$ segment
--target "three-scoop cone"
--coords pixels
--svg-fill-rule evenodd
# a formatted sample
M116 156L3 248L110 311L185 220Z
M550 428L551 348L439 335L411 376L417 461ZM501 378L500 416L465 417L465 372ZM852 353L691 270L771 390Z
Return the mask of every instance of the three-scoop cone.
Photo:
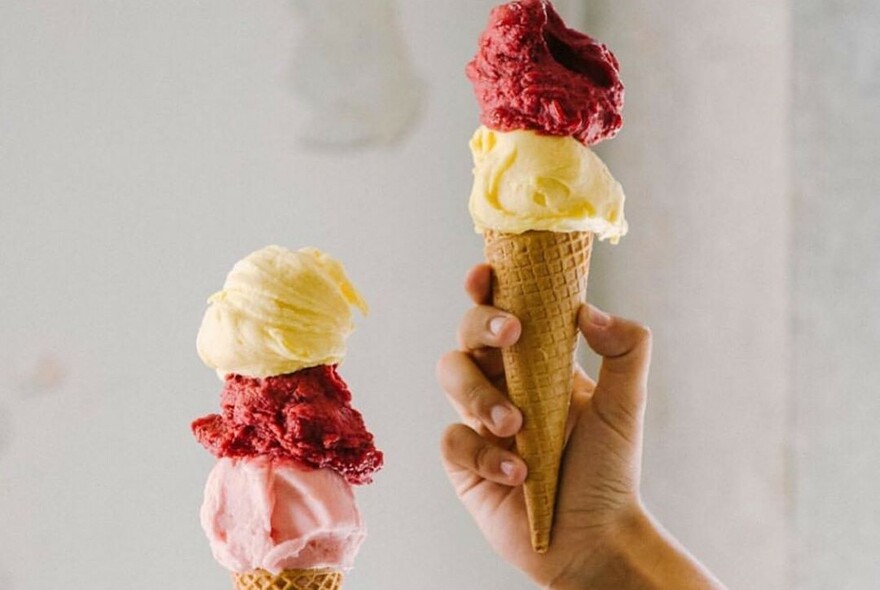
M508 395L523 414L523 428L516 437L517 450L527 464L529 473L523 486L533 548L541 554L549 549L555 507L560 464L565 442L565 432L573 385L574 355L577 344L577 313L585 298L593 235L588 232L561 233L545 231L531 231L520 234L488 232L484 235L486 257L493 270L493 305L518 317L522 325L522 333L517 344L502 350Z
M343 574L339 571L328 569L294 569L292 570L285 570L278 574L272 574L263 570L259 570L242 574L234 574L233 578L235 590L339 590L342 586Z

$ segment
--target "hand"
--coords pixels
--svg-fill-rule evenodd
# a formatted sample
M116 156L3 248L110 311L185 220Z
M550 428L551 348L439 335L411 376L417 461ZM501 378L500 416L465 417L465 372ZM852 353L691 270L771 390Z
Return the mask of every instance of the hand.
M459 328L459 350L445 354L437 364L437 378L465 424L452 424L443 435L442 460L456 492L495 551L545 588L589 588L718 588L700 583L710 581L703 570L653 522L641 505L639 494L643 423L651 349L651 332L645 327L584 305L577 316L578 326L590 347L604 359L596 383L577 366L562 464L550 551L539 555L532 550L522 487L528 468L514 450L514 436L522 427L522 416L505 395L503 364L499 349L517 342L522 328L516 318L487 304L491 301L491 268L480 264L467 275L465 288L476 306L467 312ZM623 571L637 563L637 558L653 559L665 555L676 574L681 572L682 559L705 577L676 577L678 586L647 585L648 573Z

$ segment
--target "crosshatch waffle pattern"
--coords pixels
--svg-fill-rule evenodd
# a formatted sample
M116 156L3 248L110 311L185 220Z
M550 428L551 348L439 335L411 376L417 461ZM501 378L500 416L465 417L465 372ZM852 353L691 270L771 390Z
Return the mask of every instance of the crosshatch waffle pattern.
M523 412L524 427L516 439L517 449L529 467L529 475L525 483L526 504L532 535L532 544L536 551L543 552L549 547L560 462L573 383L574 355L577 344L577 312L585 299L593 234L586 232L559 233L546 231L533 231L517 235L489 232L484 235L486 259L493 268L493 305L518 316L522 324L522 334L517 344L502 351L509 397Z
M328 569L309 569L307 570L286 570L276 575L260 570L243 574L234 575L235 586L236 590L338 590L342 587L343 576L341 572Z

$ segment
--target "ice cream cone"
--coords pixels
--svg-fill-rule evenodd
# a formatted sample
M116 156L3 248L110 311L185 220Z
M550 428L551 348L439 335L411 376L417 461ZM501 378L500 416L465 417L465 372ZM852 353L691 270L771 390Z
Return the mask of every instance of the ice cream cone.
M242 574L233 574L235 590L339 590L342 586L343 576L341 572L329 569L295 569L291 570L285 570L278 574L272 574L263 570L259 570Z
M577 313L585 298L593 235L589 232L569 232L531 231L520 234L509 234L489 231L484 234L486 258L493 270L493 305L517 316L522 324L522 333L518 343L502 350L509 398L522 411L524 418L523 428L516 438L517 450L528 466L529 473L524 485L526 504L533 548L540 553L546 552L550 544L560 464L573 382L574 356L577 344Z

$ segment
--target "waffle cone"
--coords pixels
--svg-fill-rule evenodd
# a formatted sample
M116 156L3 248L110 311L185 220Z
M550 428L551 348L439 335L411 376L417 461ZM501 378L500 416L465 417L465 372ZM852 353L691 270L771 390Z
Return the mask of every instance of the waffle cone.
M573 383L574 355L577 344L577 313L585 298L593 234L586 232L561 233L545 231L532 231L517 235L492 232L484 234L486 258L493 270L493 305L518 317L522 325L522 335L515 345L502 350L508 394L511 400L521 411L524 417L523 428L516 438L517 450L530 470L524 485L525 498L533 548L540 553L546 552L550 543L560 465Z
M259 570L242 574L233 574L235 590L339 590L342 586L343 576L341 572L329 569L295 569L291 570L285 570L278 574L272 574L263 570Z

